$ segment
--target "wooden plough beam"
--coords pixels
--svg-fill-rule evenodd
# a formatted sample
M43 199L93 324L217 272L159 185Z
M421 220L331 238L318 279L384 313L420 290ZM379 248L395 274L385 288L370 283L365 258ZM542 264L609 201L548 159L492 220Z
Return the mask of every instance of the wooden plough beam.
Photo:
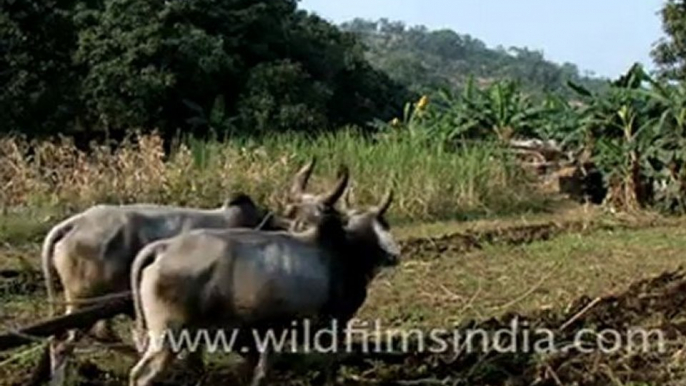
M11 331L0 333L0 351L8 350L14 348L27 344L33 343L40 338L46 338L76 328L85 328L90 326L99 320L112 318L120 314L132 314L133 305L130 293L128 295L109 300L77 311L68 315L64 315L52 318L24 327Z

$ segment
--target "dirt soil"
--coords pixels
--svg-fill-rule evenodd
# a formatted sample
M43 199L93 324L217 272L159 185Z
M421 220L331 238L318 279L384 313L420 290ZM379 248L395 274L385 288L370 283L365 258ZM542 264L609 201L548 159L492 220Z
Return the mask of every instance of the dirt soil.
M683 385L686 380L686 355L683 351L686 343L686 274L680 270L634 284L624 293L596 299L580 298L565 313L536 312L530 315L508 315L480 322L469 322L457 328L465 336L468 329L479 329L490 332L510 328L514 319L521 326L515 340L523 347L525 340L535 336L537 329L545 328L555 332L556 352L549 345L550 354L536 354L532 352L503 353L483 345L479 339L472 341L475 352L461 353L451 350L438 354L417 351L412 353L357 353L341 355L337 360L340 367L335 384L344 385L558 385ZM624 349L614 353L604 353L598 350L597 341L587 336L584 347L597 349L589 354L576 349L563 350L583 328L591 328L596 331L611 329L622 332L637 327L661 330L664 334L664 351L657 346L658 339L653 337L648 352L641 352L637 343L635 353ZM287 385L323 384L326 371L324 361L309 360L307 365L303 366L303 357L281 358L272 379L274 384ZM93 361L85 361L78 364L78 372L83 381L78 385L123 385L125 381L102 369ZM203 382L206 385L225 384L227 377L236 377L232 370L214 363ZM24 385L28 377L30 366L24 374L14 374L14 385ZM173 374L164 384L181 384L188 381ZM508 347L511 341L505 338L499 347ZM296 372L290 371L295 366L308 368Z
M546 329L554 334L554 344L546 345L548 353L535 353L532 349L503 353L479 339L471 342L478 349L469 353L450 350L438 354L419 350L418 341L409 342L417 349L403 352L339 354L336 362L339 366L335 379L327 379L329 360L307 356L285 355L277 361L271 384L284 385L321 385L327 383L342 385L554 385L617 385L634 386L686 384L686 273L682 269L634 283L624 292L594 299L586 297L579 298L563 311L536 310L526 314L509 314L483 321L469 321L455 328L450 327L442 336L447 339L456 334L464 338L469 330L480 329L490 335L501 329L510 330L514 320L519 327L513 341L500 341L501 348L515 341L517 348L539 336L537 332ZM489 231L475 231L432 238L412 239L403 242L403 253L425 259L449 250L462 251L479 248L486 243L522 244L547 239L564 232L583 232L589 229L588 223L557 224L546 223ZM599 332L609 329L619 332L622 340L628 340L631 328L658 329L663 335L662 345L653 335L645 351L621 349L612 353L601 353L597 334L584 334L584 347L596 348L588 353L569 345L584 328ZM0 292L42 295L43 288L41 276L36 270L0 270ZM125 373L113 372L96 359L77 361L78 385L126 385ZM35 361L35 356L19 369L13 365L11 374L3 370L2 363L10 357L10 353L0 353L0 384L25 385ZM223 362L211 361L202 380L203 386L225 384L236 376L235 371ZM164 384L185 385L189 380L172 373ZM8 315L0 313L0 325L5 324Z
M476 353L409 354L396 357L398 364L388 365L384 372L373 372L363 380L359 378L360 384L447 385L633 385L683 385L686 381L686 355L683 351L686 343L686 278L684 270L666 273L655 278L635 283L624 293L595 299L580 298L563 313L535 312L529 315L511 314L481 322L470 322L457 328L462 331L480 329L492 332L502 329L509 329L515 319L520 327L515 339L518 348L523 348L527 339L531 343L537 331L544 328L553 331L557 348L546 354L537 354L530 352L507 353L482 347L480 343L475 343ZM663 347L656 334L642 342L634 335L634 344L612 353L599 349L611 347L615 341L606 341L605 347L590 335L584 335L584 352L570 346L582 329L591 329L597 332L611 329L619 332L624 340L631 338L629 330L638 328L663 331ZM370 368L356 364L356 373L363 373ZM505 339L499 347L507 347L510 341ZM641 345L646 342L646 351Z

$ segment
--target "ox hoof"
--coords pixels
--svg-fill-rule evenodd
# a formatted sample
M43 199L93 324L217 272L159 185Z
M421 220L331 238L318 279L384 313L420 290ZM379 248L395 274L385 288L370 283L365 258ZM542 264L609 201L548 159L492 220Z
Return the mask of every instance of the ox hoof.
M50 383L49 381L49 386L61 386L65 384L67 369L67 365L68 361L64 360L52 369L51 374Z

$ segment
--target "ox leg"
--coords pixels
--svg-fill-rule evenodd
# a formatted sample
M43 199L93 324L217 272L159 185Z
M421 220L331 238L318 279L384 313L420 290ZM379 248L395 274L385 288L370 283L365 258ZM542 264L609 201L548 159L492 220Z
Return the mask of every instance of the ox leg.
M205 372L205 368L203 359L203 347L200 345L193 350L186 349L182 353L177 355L176 357L181 360L184 368L194 377L201 379Z
M82 331L78 329L71 329L66 334L66 339L61 336L54 336L50 343L50 370L51 378L50 385L55 386L64 384L67 372L69 358L73 352L75 344L81 337ZM65 312L66 315L72 314L77 308L72 304L68 304L75 298L68 293L65 293L65 299L68 303Z
M103 319L105 320L100 320L92 327L90 332L93 337L99 341L109 343L116 343L124 341L114 332L112 324L112 320L108 319Z
M239 374L240 385L247 385L251 380L255 369L259 360L259 352L254 351L250 351L240 352L240 356L242 357L242 362L239 368Z
M173 353L168 347L151 344L138 362L133 368L130 373L130 379L129 386L149 386L160 376L174 357Z
M60 339L56 337L50 344L51 370L51 385L55 386L64 384L66 376L69 358L73 352L76 341L80 338L81 332L80 330L69 330L66 339Z
M119 334L115 333L113 326L113 320L109 319L99 320L91 329L90 332L91 337L108 348L124 355L137 359L139 358L139 352L136 345L132 345L125 342Z
M192 351L188 352L185 363L186 366L199 376L201 376L204 374L205 370L203 354L202 350Z
M270 359L271 354L269 349L265 347L265 350L259 354L259 359L255 368L254 371L250 386L261 386L265 380L269 371Z

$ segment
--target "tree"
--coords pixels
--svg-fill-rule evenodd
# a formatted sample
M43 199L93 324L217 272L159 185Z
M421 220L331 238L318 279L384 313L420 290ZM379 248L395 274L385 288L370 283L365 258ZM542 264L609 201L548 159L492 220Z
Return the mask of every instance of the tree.
M668 0L660 12L662 22L663 30L667 36L658 41L651 53L654 60L658 66L661 77L673 80L686 80L686 1L682 0Z
M261 134L271 131L298 130L304 131L327 130L350 124L365 126L374 119L390 119L400 113L405 102L414 97L406 89L366 62L364 49L353 34L342 32L335 26L318 17L296 9L297 0L45 0L0 0L0 117L5 132L9 128L29 134L80 134L83 141L107 133L117 137L132 129L158 129L168 137L181 132L204 135L211 129L248 134ZM388 28L402 28L394 24Z
M183 127L193 111L186 106L193 103L207 109L221 90L229 85L232 75L237 76L235 64L239 59L228 55L233 39L227 39L216 33L208 33L203 23L209 24L211 17L197 18L193 21L181 21L184 15L193 19L201 2L171 2L167 4L156 0L109 0L103 10L90 10L84 20L79 35L79 46L75 56L77 65L87 67L87 74L82 78L81 97L87 110L85 118L90 127L100 128L107 131L157 127L169 130ZM239 33L231 38L241 37Z
M43 0L0 0L0 133L21 131L35 134L56 131L66 123L77 108L74 103L77 84L75 80L78 70L72 66L71 57L76 40L76 34L71 21L73 1Z
M297 129L301 131L315 132L326 126L327 122L325 105L330 97L331 91L325 84L312 80L309 74L303 70L301 65L287 61L262 63L251 70L246 86L246 90L243 94L238 104L238 111L239 127L250 127L258 133L281 132Z

